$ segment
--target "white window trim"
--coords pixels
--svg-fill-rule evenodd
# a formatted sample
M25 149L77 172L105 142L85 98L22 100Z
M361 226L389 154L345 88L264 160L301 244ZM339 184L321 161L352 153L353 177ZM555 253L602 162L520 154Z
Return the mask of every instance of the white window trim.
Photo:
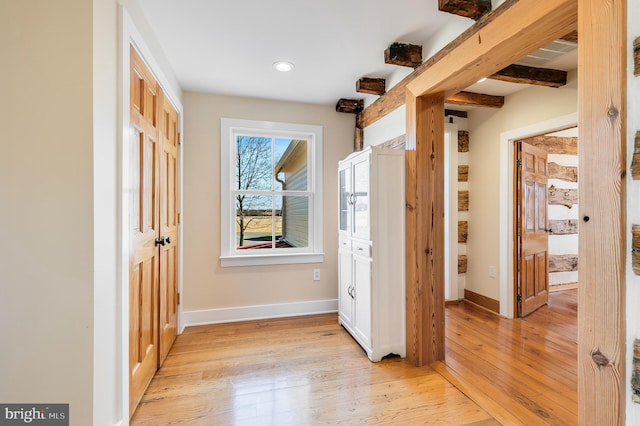
M222 267L308 263L321 263L324 259L322 235L323 231L323 131L322 126L238 119L221 118L221 204L221 254L220 259ZM277 134L307 139L311 141L311 145L308 168L309 184L313 199L313 208L309 213L309 248L303 251L276 253L270 251L264 255L253 252L249 254L238 254L235 248L235 203L231 202L231 185L235 180L234 136L239 130L243 133L267 135Z

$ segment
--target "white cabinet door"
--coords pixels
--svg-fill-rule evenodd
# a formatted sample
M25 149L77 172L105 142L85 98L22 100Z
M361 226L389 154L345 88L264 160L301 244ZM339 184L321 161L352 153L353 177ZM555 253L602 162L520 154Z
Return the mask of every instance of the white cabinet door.
M353 328L358 338L367 349L371 349L371 323L372 319L371 304L371 270L372 262L370 257L360 256L354 253L353 256L353 285L355 289L352 293L354 297L355 302L353 322Z
M364 240L370 240L370 155L363 155L362 157L354 160L352 164L353 178L353 206L354 214L353 222L354 222L352 235L357 238Z
M342 324L348 327L352 327L353 321L353 311L352 284L353 280L352 271L352 255L350 250L340 248L339 251L338 265L339 271L339 314Z

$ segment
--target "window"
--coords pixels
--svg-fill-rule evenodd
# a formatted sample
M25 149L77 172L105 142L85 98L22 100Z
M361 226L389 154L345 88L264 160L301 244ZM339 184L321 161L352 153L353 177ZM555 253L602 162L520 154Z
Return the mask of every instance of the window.
M322 126L243 120L222 118L221 123L221 198L222 218L221 223L222 251L221 260L222 266L232 266L322 262Z

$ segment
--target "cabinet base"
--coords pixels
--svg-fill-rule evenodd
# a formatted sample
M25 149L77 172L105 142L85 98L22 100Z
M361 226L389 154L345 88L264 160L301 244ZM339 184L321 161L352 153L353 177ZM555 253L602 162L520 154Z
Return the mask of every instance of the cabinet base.
M350 326L343 319L339 317L338 322L358 344L363 350L371 362L378 362L382 360L399 357L400 358L406 358L406 347L403 345L386 345L375 350L370 348L359 339L356 333L354 333Z

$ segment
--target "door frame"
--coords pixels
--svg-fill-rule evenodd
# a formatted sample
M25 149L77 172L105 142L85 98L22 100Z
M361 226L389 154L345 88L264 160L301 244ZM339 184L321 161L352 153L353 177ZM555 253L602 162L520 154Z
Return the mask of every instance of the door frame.
M518 140L575 127L578 125L578 113L576 112L501 133L500 138L500 167L499 218L500 226L499 231L500 315L513 319L516 315L516 281L514 260L516 248L514 244L515 235L514 230L514 208L515 204L514 191L515 178L513 161L515 153L515 142Z
M130 58L129 53L130 45L134 46L153 74L164 93L179 114L179 134L183 135L183 121L184 109L174 82L169 79L154 56L151 49L123 5L119 5L120 38L118 48L119 70L119 129L120 133L117 157L118 171L118 225L119 229L118 244L118 287L116 301L119 321L116 339L117 345L116 350L119 357L118 399L118 411L126 425L130 417L129 408L129 273L130 247L129 216L130 211L128 186L131 159L128 150L124 148L131 135L129 104L130 96ZM183 159L182 144L179 144L179 172L178 179L179 201L179 211L183 212ZM178 291L182 294L183 254L183 238L178 238ZM178 303L178 335L184 330L184 322L182 318L182 303ZM182 219L178 226L178 235L183 236Z
M579 421L597 424L620 424L624 422L627 399L626 348L626 225L627 51L627 0L602 1L598 0L508 0L449 45L448 54L426 67L406 86L407 210L407 311L416 314L407 316L407 356L415 365L425 365L445 358L443 283L443 197L441 181L443 177L443 127L444 100L485 76L490 75L533 50L577 29L581 45L578 54L578 97L584 101L578 105L580 135L579 188L581 227L579 238L579 273L582 278L578 291L578 379Z

